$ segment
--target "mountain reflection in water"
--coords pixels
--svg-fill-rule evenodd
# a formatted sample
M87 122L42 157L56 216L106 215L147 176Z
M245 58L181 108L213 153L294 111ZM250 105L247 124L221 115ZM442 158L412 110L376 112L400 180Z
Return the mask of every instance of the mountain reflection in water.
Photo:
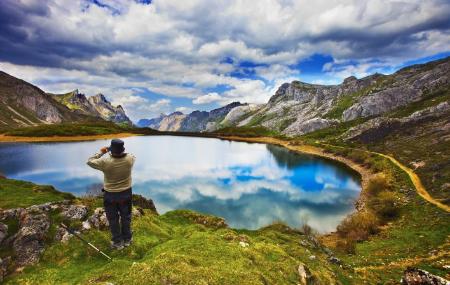
M342 219L354 209L354 202L360 191L360 180L352 171L337 163L308 155L300 155L278 146L225 141L216 139L164 136L142 136L125 138L126 149L137 156L133 177L133 192L153 199L160 213L175 209L185 208L224 217L231 227L253 229L259 228L275 221L282 221L296 228L306 221L313 227L322 232L332 231ZM61 143L21 143L0 145L0 169L7 177L32 181L37 183L54 185L57 189L83 196L87 192L94 192L101 188L102 176L100 172L90 169L86 164L87 157L109 143L108 139L97 141Z

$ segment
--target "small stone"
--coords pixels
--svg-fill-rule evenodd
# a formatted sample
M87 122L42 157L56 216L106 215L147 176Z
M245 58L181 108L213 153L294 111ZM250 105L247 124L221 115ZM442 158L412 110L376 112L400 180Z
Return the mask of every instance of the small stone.
M310 256L309 257L310 260L315 260L316 258L316 256L314 255L312 255Z
M83 221L82 224L82 230L88 230L92 228L92 227L89 221L87 220L85 221Z
M306 265L302 264L301 263L298 267L299 283L301 285L311 285L316 284L316 279L312 274L308 267Z
M139 217L144 215L144 212L142 208L138 207L133 207L132 210L132 215L135 217Z
M2 242L6 237L8 233L8 226L2 223L0 223L0 245Z
M88 219L88 220L92 227L96 228L97 229L106 229L109 225L106 215L106 214L103 208L100 207L95 209L93 215L91 215Z
M241 241L240 240L239 245L244 248L245 248L249 246L249 244L245 242Z
M332 256L330 257L329 257L328 261L331 263L339 265L343 264L342 263L342 262L339 258Z
M67 230L62 227L58 227L55 235L55 239L56 241L60 241L64 243L65 243L73 236Z

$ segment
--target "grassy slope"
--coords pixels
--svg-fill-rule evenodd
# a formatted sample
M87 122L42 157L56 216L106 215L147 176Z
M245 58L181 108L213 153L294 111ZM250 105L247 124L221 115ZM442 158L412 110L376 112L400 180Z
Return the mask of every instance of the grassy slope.
M423 162L425 166L420 166L416 170L427 190L434 197L448 204L449 200L449 188L450 172L449 155L450 143L448 129L444 126L448 125L449 116L443 117L404 129L398 130L381 141L368 144L363 144L356 142L343 142L339 136L349 129L370 119L365 118L343 123L336 127L320 130L292 140L328 148L331 151L364 164L375 172L383 171L393 178L394 183L393 187L396 195L399 200L400 217L389 222L380 233L372 237L368 241L357 243L356 255L347 255L337 250L339 257L354 268L350 284L360 284L365 281L370 280L369 284L379 282L396 284L403 270L408 266L418 266L450 279L450 274L448 270L443 269L443 265L448 264L450 260L448 253L450 249L450 220L447 213L423 200L413 189L413 185L405 173L384 158L364 155L349 148L359 148L389 154L396 158L406 166L413 168L412 162ZM449 100L449 89L444 89L428 94L424 99L392 112L387 116L394 117L408 116L414 112ZM266 131L253 128L252 136L266 136ZM341 146L348 149L333 149L320 143L328 143ZM237 135L249 133L249 130L236 130ZM229 129L228 133L232 133L233 129Z
M68 123L48 125L42 125L34 127L20 128L12 130L6 131L4 135L15 136L39 137L56 136L72 136L93 135L97 135L121 133L132 133L153 134L157 132L147 128L137 128L120 125L110 122L85 122L83 123Z
M53 186L45 185L37 185L33 183L17 180L0 178L0 208L4 209L22 207L26 207L37 204L42 204L42 203L59 201L67 199L72 199L75 197L68 193L63 193L56 190Z
M47 247L39 264L25 269L23 273L11 275L6 280L5 284L103 284L108 281L117 284L298 284L297 266L302 262L308 265L314 275L325 284L329 284L334 275L333 270L340 276L344 276L342 269L328 263L323 252L311 244L305 235L296 230L292 230L281 224L277 224L255 231L229 229L220 225L221 219L184 210L171 211L159 217L146 209L145 216L133 219L134 245L120 252L112 252L108 249L109 235L107 231L92 230L82 235L104 250L113 257L114 262L109 262L75 238L71 239L67 244L53 243ZM37 186L32 183L1 179L2 191L7 188L12 190L16 185L21 191L2 193L2 197L6 197L3 207L8 208L18 201L19 197L36 196L35 189L41 189L40 193L46 194L19 205L26 206L32 204L58 200L66 197L48 187ZM60 222L52 212L53 223L49 240L54 233L55 223ZM0 257L11 254L10 250L0 250ZM239 245L239 241L246 241L250 246L245 248ZM77 201L99 205L98 201ZM305 247L300 245L301 240L310 245ZM316 255L315 261L308 258L312 255ZM17 229L17 225L8 225L12 228Z

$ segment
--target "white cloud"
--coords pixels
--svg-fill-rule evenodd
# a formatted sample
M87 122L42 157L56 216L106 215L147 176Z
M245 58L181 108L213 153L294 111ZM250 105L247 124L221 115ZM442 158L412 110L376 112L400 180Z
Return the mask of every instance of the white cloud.
M216 103L223 104L233 101L256 103L266 102L280 84L298 78L300 73L293 65L313 54L329 54L336 60L324 68L327 78L321 81L336 82L349 75L365 76L375 70L396 66L407 60L447 51L450 45L449 2L438 0L423 1L419 0L403 1L354 0L344 1L268 0L260 1L220 0L212 2L208 0L183 1L173 0L155 0L148 6L135 1L117 0L104 2L110 7L101 7L87 0L69 1L56 0L40 1L23 1L3 0L2 7L5 17L10 16L9 22L5 22L4 51L0 49L0 69L29 81L50 92L64 92L78 88L89 94L101 92L118 102L117 96L126 96L122 100L130 113L140 114L137 94L149 91L173 98L189 98L196 104ZM230 72L242 70L241 61L263 64L251 68L259 78L242 78L231 76ZM215 86L227 86L226 90L213 95ZM154 104L155 100L149 100L140 104ZM233 61L224 62L224 58L229 58ZM348 62L342 66L338 62Z
M219 102L219 101L223 100L223 96L222 98L218 93L212 92L214 93L209 93L205 95L200 96L192 101L195 104L207 104L215 102Z

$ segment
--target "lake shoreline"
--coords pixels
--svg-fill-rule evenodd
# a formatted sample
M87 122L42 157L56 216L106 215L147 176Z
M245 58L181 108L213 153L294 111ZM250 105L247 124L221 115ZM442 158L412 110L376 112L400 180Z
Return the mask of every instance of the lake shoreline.
M361 190L359 195L355 202L356 211L363 211L366 199L364 190L373 174L370 170L351 160L345 157L330 153L319 147L305 144L297 145L290 142L291 141L270 137L250 137L214 134L192 133L163 132L160 134L150 134L122 133L98 135L76 136L54 136L48 137L8 136L0 133L0 143L51 142L66 142L87 141L117 138L123 138L137 136L183 136L203 138L213 138L223 140L252 143L270 144L280 146L297 153L301 153L315 156L331 160L342 164L349 168L360 176ZM326 235L333 234L332 231Z
M134 136L139 136L142 134L128 133L118 133L114 134L90 135L85 136L81 135L71 136L46 136L41 137L21 136L9 136L4 134L0 134L0 143L4 143L27 142L60 142L83 141L88 141L104 139L121 138L129 137Z

